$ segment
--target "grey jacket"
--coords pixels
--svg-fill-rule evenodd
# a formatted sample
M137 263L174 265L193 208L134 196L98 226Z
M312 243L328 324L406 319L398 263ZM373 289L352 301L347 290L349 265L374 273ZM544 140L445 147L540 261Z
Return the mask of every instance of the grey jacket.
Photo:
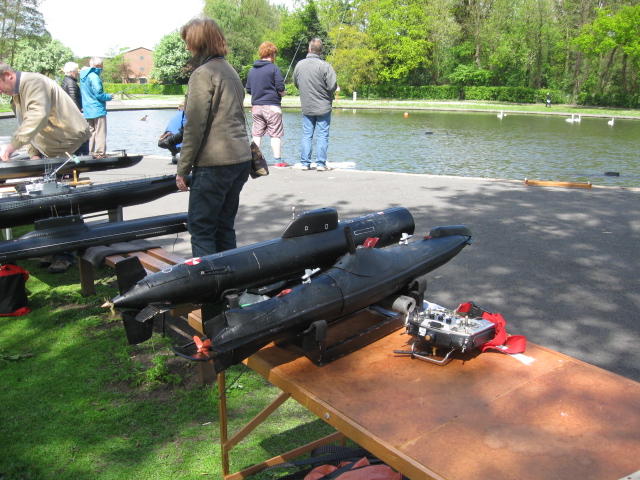
M334 92L337 90L337 83L336 74L332 66L327 62L321 59L320 56L314 53L308 53L306 58L300 61L295 67L293 76L294 84L300 91L300 99L303 114L312 116L323 115L331 111Z
M244 88L238 75L231 65L223 57L212 59L195 70L191 75L185 100L185 112L186 120L180 157L177 168L177 175L187 176L195 166L219 166L237 164L249 161L252 157L245 122L245 117L243 108Z

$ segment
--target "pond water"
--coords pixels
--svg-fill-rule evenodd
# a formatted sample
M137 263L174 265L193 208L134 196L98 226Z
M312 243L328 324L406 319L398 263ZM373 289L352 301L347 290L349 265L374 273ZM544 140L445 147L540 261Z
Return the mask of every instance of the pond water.
M591 182L596 185L640 187L640 169L638 158L640 147L640 120L616 119L613 126L608 124L609 118L582 117L580 122L568 123L565 116L508 114L501 119L494 113L423 111L409 111L407 116L400 110L337 108L332 117L328 158L329 164L335 167L365 170L492 178ZM169 156L168 151L157 147L157 139L176 110L139 110L135 111L111 111L108 115L108 147L110 151L125 149L130 153ZM299 163L301 127L300 109L286 109L284 113L285 135L283 142L283 160L290 164ZM16 127L15 119L1 119L0 136L10 135ZM262 151L269 162L273 161L268 136L263 139ZM617 172L619 176L607 176L604 172Z

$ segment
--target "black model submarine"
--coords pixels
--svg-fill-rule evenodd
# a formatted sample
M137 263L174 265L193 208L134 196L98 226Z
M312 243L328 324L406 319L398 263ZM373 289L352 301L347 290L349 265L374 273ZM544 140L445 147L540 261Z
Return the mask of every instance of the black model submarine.
M139 163L143 157L142 155L128 155L124 150L117 154L112 154L101 157L94 157L90 155L80 155L76 156L77 162L61 166L68 161L68 157L49 157L41 159L32 159L27 155L22 154L11 158L9 162L0 162L0 182L13 179L19 179L42 176L44 172L50 169L54 170L60 168L58 175L69 174L75 171L79 173L102 171L131 167Z
M32 224L36 221L56 216L67 216L75 214L86 214L149 202L178 191L175 181L175 174L162 176L72 187L60 193L45 195L18 192L14 195L0 198L0 228L11 228L16 226Z
M346 226L350 227L355 245L361 245L370 237L377 237L379 247L399 242L406 235L413 234L415 226L413 218L408 209L397 207L339 222L337 211L332 208L323 208L302 213L287 226L281 238L275 239L190 260L145 277L145 273L138 259L133 257L116 264L120 295L111 300L116 308L143 309L149 304L171 306L189 303L214 303L222 300L224 292L264 286L305 274L305 269L328 268L347 251L343 230Z
M434 227L426 238L413 242L408 242L380 249L366 247L356 248L352 243L349 252L339 259L334 266L289 289L284 290L272 298L243 307L231 309L204 323L205 334L208 338L198 346L194 343L172 349L178 355L197 361L212 361L217 374L239 363L270 343L294 335L300 335L317 321L331 323L400 293L416 280L451 260L472 240L471 229L461 226Z
M31 258L84 249L94 246L101 246L183 232L187 230L187 213L181 213L117 222L102 223L95 225L86 225L81 216L77 215L47 219L35 223L36 230L28 233L18 238L0 242L0 264Z

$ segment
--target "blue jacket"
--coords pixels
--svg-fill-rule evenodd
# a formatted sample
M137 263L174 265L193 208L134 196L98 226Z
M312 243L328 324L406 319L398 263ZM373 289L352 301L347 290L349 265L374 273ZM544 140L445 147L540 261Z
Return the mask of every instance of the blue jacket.
M177 134L184 125L186 121L185 113L183 110L177 112L171 119L166 127L165 132L169 132L173 134ZM182 142L174 146L181 148Z
M104 94L102 81L100 76L102 69L92 67L90 68L83 68L80 72L80 85L82 100L83 112L85 119L92 119L107 115L106 102L112 99L112 94Z
M248 73L246 85L246 92L252 96L251 105L281 105L281 95L277 92L285 91L285 87L282 75L280 69L269 60L258 60L253 64L253 68Z

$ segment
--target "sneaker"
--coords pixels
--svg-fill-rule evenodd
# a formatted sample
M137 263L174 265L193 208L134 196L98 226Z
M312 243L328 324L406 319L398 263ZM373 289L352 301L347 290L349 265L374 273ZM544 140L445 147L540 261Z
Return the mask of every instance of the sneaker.
M306 171L310 170L310 166L308 165L302 165L301 169Z
M289 165L287 163L283 162L278 162L280 163L276 163L272 166L277 167L288 167Z
M56 258L51 264L48 269L48 273L54 274L59 273L63 273L72 265L72 261Z
M176 156L172 156L171 161L173 164L177 164L178 162L178 158Z
M50 266L53 263L54 259L53 255L48 255L41 258L40 259L37 265L37 267L41 268L45 268Z
M318 165L316 169L316 171L329 171L333 170L333 169L325 165Z

